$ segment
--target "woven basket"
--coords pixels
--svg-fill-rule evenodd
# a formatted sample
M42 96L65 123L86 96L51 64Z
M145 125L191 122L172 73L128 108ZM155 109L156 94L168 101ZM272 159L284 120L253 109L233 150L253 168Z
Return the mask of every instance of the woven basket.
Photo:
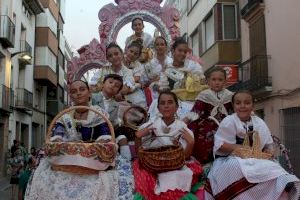
M235 156L237 156L244 159L250 158L263 159L270 159L272 158L272 154L260 151L260 137L258 132L250 132L247 134L252 134L253 140L253 144L251 148L250 144L249 137L245 137L242 148L235 149L232 153Z
M159 173L169 171L176 170L184 166L185 162L185 156L184 151L181 145L179 144L173 144L175 145L171 145L154 148L144 148L143 146L139 147L138 154L139 160L142 166L149 171L153 173Z
M92 108L85 106L75 106L64 110L57 115L52 121L48 128L45 147L46 153L51 164L52 170L62 171L71 173L82 174L94 174L106 169L111 166L114 166L115 162L115 158L117 153L117 146L115 142L115 135L113 127L110 121L100 112ZM98 115L103 118L108 125L112 137L112 141L107 143L93 142L50 142L50 138L52 133L52 130L56 123L56 122L60 117L69 112L76 109L86 109L90 110L94 112Z

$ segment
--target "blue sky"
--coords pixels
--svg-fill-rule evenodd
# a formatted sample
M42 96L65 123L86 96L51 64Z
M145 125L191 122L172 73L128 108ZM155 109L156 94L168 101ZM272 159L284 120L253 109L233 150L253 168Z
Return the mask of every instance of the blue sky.
M65 12L66 16L64 30L64 34L66 37L68 42L73 50L75 50L88 43L94 38L100 40L98 32L98 27L100 23L98 17L98 13L102 6L111 3L115 2L112 0L66 0L66 8ZM121 47L124 47L126 37L133 33L131 29L130 24L125 25L120 31L118 35L117 41ZM146 22L145 27L145 32L152 34L154 30L154 26Z

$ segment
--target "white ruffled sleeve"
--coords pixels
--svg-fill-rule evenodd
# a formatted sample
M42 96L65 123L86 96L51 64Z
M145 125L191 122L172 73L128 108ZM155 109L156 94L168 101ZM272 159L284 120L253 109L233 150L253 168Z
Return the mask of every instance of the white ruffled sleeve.
M223 144L225 143L234 144L236 143L236 129L234 121L234 117L231 115L226 117L225 117L220 124L220 125L214 137L214 146L213 151L214 155L218 154L219 155L226 155L218 151Z

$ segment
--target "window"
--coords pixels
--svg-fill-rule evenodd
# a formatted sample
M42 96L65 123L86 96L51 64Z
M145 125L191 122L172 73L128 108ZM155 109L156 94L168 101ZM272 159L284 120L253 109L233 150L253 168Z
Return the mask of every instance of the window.
M237 37L237 22L236 6L234 5L225 5L227 4L223 5L223 39L236 39Z
M213 45L214 41L214 23L213 14L214 13L210 12L203 22L203 39L203 50L207 50L209 47Z
M298 176L300 175L300 154L298 153L300 150L300 125L299 121L300 115L300 107L291 107L293 108L288 108L281 110L281 119L282 117L281 124L281 130L286 148L291 151L289 153L291 163L292 163L294 169L294 173Z
M191 36L191 40L192 52L194 56L199 56L199 33L197 29L196 29L192 35Z

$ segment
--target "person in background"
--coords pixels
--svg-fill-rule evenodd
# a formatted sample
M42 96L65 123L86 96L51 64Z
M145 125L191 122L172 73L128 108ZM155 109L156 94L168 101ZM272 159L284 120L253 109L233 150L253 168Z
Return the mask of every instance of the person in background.
M25 195L25 190L26 192L27 185L31 176L32 175L34 170L36 166L35 159L33 157L29 157L28 162L27 162L25 167L23 171L20 175L19 182L18 186L19 186L18 196L18 200L23 200Z

